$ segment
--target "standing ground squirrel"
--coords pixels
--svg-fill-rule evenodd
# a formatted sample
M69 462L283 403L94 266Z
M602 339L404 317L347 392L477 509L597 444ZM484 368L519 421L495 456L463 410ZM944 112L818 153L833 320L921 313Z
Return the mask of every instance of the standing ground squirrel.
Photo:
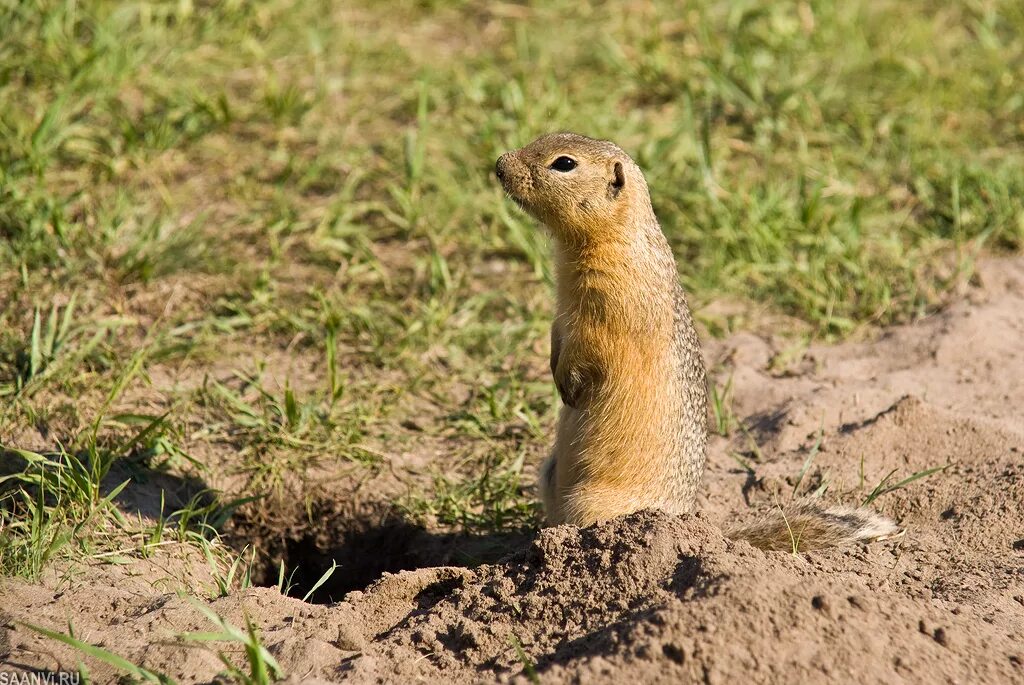
M541 467L540 488L548 524L570 523L583 526L649 507L682 514L691 511L703 473L707 448L707 385L699 340L679 281L674 257L655 216L643 172L617 145L571 133L545 135L524 148L501 155L495 171L510 198L549 228L555 244L557 303L551 338L551 371L563 402L553 452ZM745 539L764 549L805 549L889 536L899 531L893 523L867 511L802 503L778 516L730 532L729 536Z

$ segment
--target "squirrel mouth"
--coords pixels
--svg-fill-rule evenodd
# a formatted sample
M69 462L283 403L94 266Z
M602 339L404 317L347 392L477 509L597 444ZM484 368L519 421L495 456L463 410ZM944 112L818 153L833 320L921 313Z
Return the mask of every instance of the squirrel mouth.
M506 179L501 179L502 188L507 198L511 200L521 209L525 211L530 211L530 206L524 197L510 188L510 184L506 182Z
M525 211L529 211L529 207L524 199L514 194L506 189L505 193L507 197L513 201L519 208Z

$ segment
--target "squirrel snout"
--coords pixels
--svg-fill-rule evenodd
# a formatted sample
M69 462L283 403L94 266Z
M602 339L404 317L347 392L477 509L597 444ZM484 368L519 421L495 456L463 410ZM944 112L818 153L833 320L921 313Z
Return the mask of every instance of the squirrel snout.
M523 164L516 156L514 152L507 152L498 158L495 165L495 174L501 183L505 191L514 197L519 197L529 186L529 173Z
M498 158L495 165L495 174L500 181L504 182L507 175L508 157L509 153L505 153Z

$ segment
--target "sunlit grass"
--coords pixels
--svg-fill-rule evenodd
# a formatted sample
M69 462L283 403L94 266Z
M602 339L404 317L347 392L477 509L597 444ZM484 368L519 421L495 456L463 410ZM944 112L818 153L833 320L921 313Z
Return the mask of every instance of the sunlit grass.
M640 162L695 306L723 297L758 302L805 323L800 335L835 339L867 326L911 319L942 305L968 277L981 250L1017 250L1024 241L1024 7L1018 2L655 2L587 6L566 2L526 4L270 2L44 2L0 4L0 335L0 443L41 453L86 434L100 443L120 429L100 419L112 415L172 416L174 443L187 455L199 444L233 462L257 497L275 492L288 474L328 464L392 466L390 445L428 438L483 444L463 475L440 474L417 495L418 509L454 526L519 525L532 516L530 488L521 480L523 445L541 453L556 405L545 371L551 276L547 240L529 218L507 203L490 174L497 154L550 130L567 129L616 140ZM148 351L115 408L104 402L142 346ZM292 365L263 380L260 366L271 355ZM730 428L723 391L718 429ZM30 502L9 510L28 522Z

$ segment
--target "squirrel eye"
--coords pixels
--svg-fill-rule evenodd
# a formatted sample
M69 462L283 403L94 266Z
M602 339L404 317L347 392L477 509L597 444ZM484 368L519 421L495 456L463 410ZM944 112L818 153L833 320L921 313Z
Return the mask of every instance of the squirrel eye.
M562 172L568 172L576 168L577 162L572 158L565 156L560 156L551 163L550 168Z

